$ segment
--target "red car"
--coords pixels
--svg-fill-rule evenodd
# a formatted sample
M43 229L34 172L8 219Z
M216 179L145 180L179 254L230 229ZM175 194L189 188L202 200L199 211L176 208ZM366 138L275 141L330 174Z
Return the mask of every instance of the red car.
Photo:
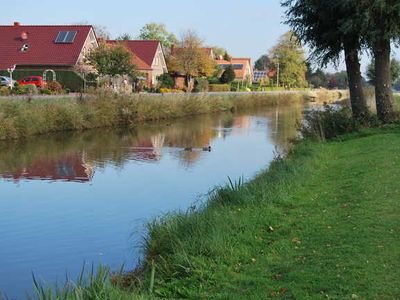
M29 76L17 81L19 84L20 85L25 85L32 84L39 88L42 88L46 86L46 83L41 76Z

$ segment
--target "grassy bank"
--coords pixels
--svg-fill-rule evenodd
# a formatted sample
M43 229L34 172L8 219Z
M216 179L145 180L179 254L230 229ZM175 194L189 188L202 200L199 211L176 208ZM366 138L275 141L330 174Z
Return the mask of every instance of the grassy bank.
M249 183L233 182L215 192L207 203L188 212L172 214L156 221L149 226L149 236L145 244L146 259L141 270L124 276L118 284L125 290L114 288L106 275L102 278L94 277L92 283L82 284L70 289L69 296L59 299L141 299L157 297L172 299L265 299L274 298L297 299L398 299L400 295L399 281L400 277L400 217L400 189L398 189L400 157L398 153L400 146L400 126L393 125L385 128L369 129L325 143L302 142L296 146L286 159L276 159L268 171L262 173ZM99 295L94 297L77 295L76 289L83 295ZM41 299L56 299L44 295Z
M8 99L0 99L0 140L24 138L30 136L54 132L110 127L118 127L133 126L141 122L175 118L187 116L260 107L267 106L275 106L279 104L295 103L306 101L309 94L301 92L287 92L243 94L213 94L153 95L149 94L124 96L120 96L103 92L98 92L94 94L89 94L80 99L73 98L45 99ZM318 98L325 99L339 98L344 93L336 91L328 92L317 92Z
M0 101L0 140L21 138L29 136L53 132L75 130L82 130L95 128L133 126L141 122L181 117L186 116L266 106L272 106L282 103L299 102L304 100L302 94L274 94L270 95L256 94L232 95L185 95L181 96L171 95L160 96L148 95L119 96L107 93L98 93L94 95L88 95L83 99L34 99L30 101L9 99Z
M186 213L168 216L151 225L149 229L150 236L146 244L147 263L139 285L145 290L150 286L151 260L155 265L154 295L168 298L263 299L277 296L292 299L394 299L400 297L400 257L398 236L400 231L400 191L397 187L400 175L398 150L400 146L400 127L369 130L342 140L321 144L300 144L287 159L275 162L269 171L260 175L247 185L233 184L219 191L204 208Z

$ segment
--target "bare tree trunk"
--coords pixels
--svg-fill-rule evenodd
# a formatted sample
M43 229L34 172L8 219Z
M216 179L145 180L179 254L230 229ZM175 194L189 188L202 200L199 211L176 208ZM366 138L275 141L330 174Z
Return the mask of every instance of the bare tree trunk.
M345 56L346 66L349 84L350 96L352 110L354 118L360 120L364 120L368 113L368 109L365 98L362 85L361 65L359 59L358 50L355 48L345 47Z
M374 49L375 63L375 84L376 102L378 118L384 122L389 122L393 120L394 116L394 102L392 89L391 68L391 47L390 40L383 39L376 42Z

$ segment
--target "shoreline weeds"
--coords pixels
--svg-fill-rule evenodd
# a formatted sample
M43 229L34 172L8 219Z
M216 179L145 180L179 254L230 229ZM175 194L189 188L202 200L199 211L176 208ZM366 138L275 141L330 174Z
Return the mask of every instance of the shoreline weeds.
M95 94L86 94L82 97L72 97L66 98L62 96L57 98L35 97L26 101L17 101L13 98L0 98L0 140L17 139L56 132L112 127L116 128L132 127L143 122L163 120L195 115L228 111L234 111L249 108L275 106L281 103L287 103L307 101L311 96L314 100L314 94L310 96L309 92L298 92L294 91L284 92L209 94L166 94L162 95L144 94L126 96L100 91ZM322 90L317 98L327 102L335 100L346 95L346 91L328 91Z

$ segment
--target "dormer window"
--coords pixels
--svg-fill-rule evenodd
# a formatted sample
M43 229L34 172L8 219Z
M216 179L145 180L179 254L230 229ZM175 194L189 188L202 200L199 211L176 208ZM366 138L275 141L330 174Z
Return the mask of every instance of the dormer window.
M57 44L62 43L73 43L75 38L77 34L77 31L60 31L57 36L55 40L56 45Z
M28 45L30 44L25 44L21 47L20 51L23 52L27 52L30 46Z

